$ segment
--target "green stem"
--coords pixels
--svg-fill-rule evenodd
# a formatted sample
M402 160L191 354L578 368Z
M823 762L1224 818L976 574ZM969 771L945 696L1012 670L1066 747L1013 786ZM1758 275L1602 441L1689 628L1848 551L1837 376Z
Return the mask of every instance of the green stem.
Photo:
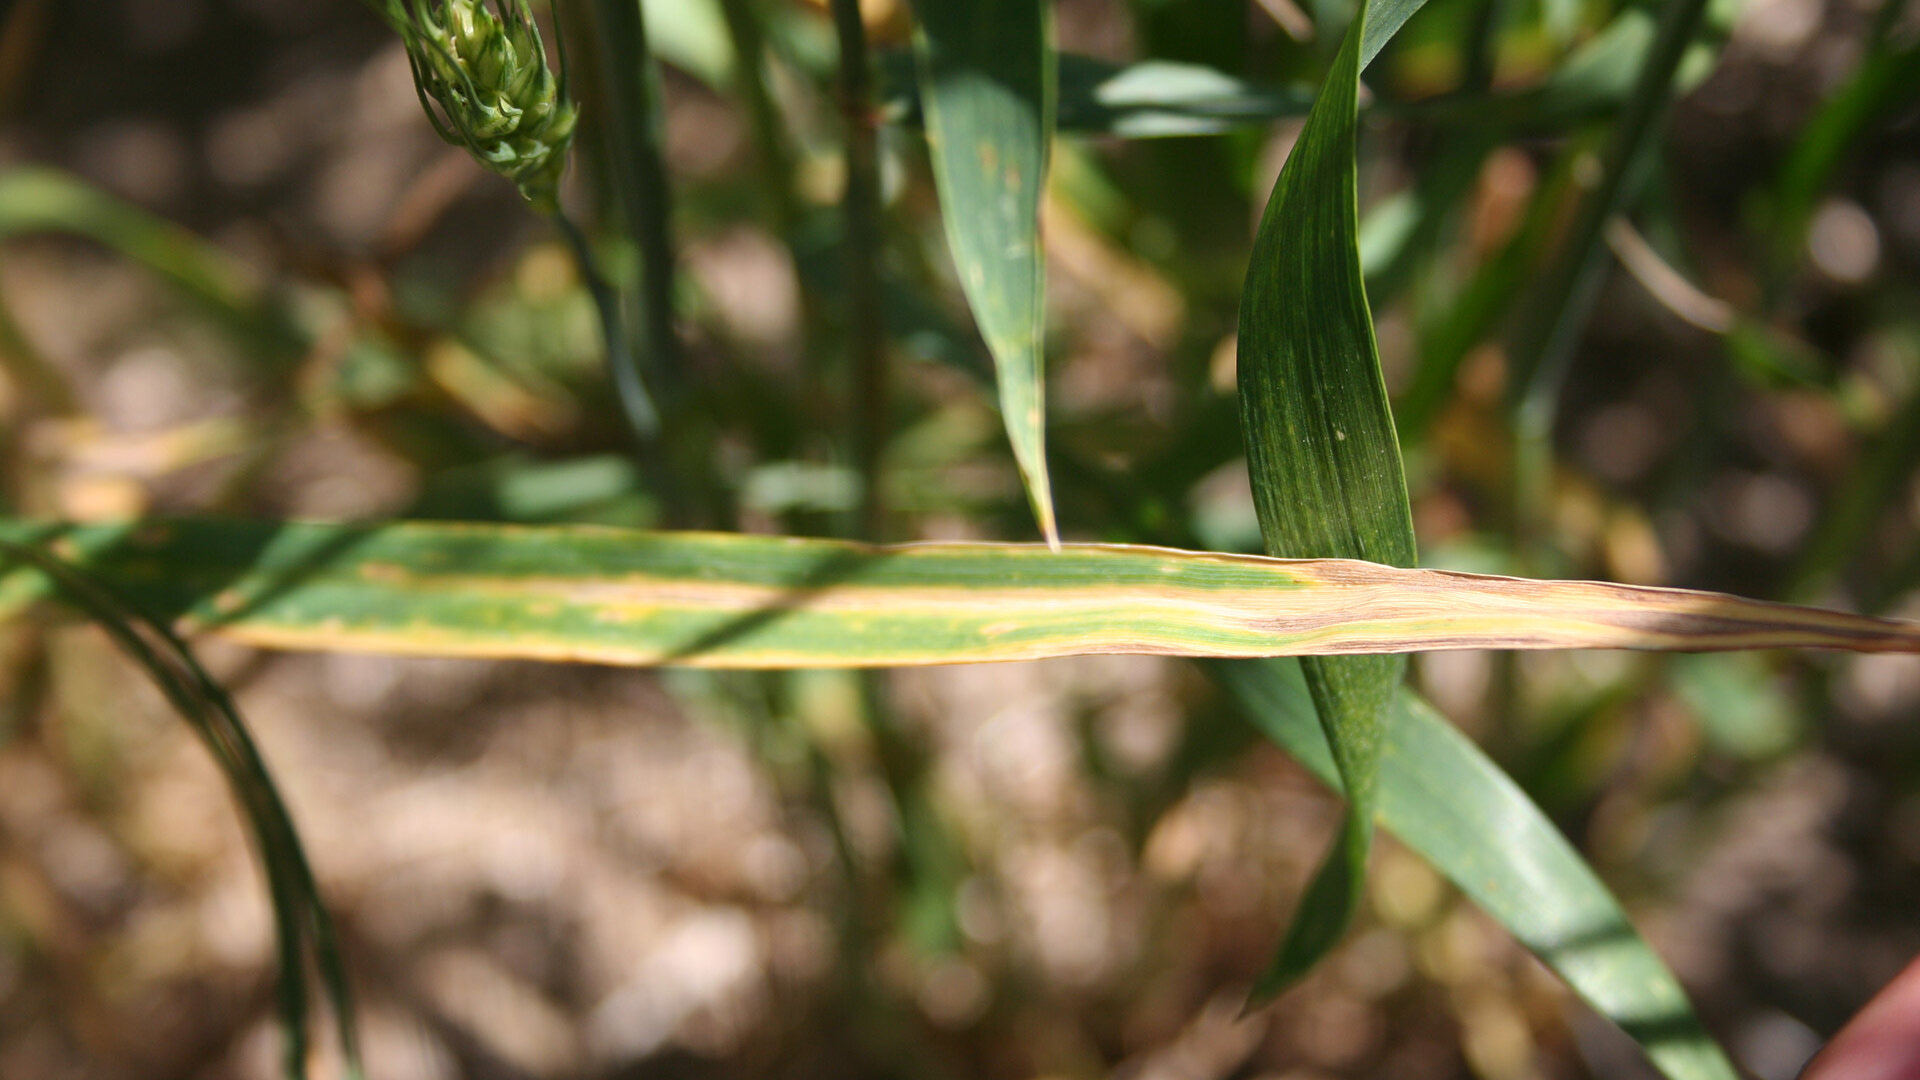
M877 153L867 45L857 0L833 0L832 12L839 45L839 87L846 142L846 184L843 199L853 407L853 454L862 480L861 535L870 540L884 540L887 511L881 464L887 435L889 391L878 269L880 238Z
M1503 0L1478 0L1470 18L1464 67L1460 89L1466 93L1485 94L1493 83L1497 39L1504 8Z
M599 315L606 352L621 406L637 438L644 444L654 441L659 436L659 415L646 390L629 347L620 317L617 298L597 270L594 256L584 235L564 212L556 210L551 217L573 251L581 275L592 297Z
M794 152L785 131L783 116L768 87L770 56L763 28L764 4L753 0L719 0L736 58L734 88L748 114L756 160L756 187L759 219L782 241L795 268L806 266L814 255L812 231L803 226L809 219L794 190ZM801 434L800 447L786 447L783 440L765 447L770 454L796 451L816 461L832 461L837 449L824 435L846 427L830 373L835 367L837 297L804 287L799 295L800 393L791 400L792 431ZM813 526L790 517L790 527L804 532Z
M888 432L889 385L879 281L880 222L876 131L867 43L857 0L832 0L831 10L838 43L838 90L845 142L846 178L842 204L850 360L849 366L853 454L863 485L857 534L868 541L883 541L888 526L882 461ZM959 856L954 839L929 798L924 753L893 721L886 671L861 672L861 711L878 752L878 764L899 823L900 884L904 888L912 924L906 928L919 945L949 948L950 912L938 916L939 926L925 926L926 898L954 887Z
M1661 20L1635 86L1601 155L1599 180L1579 207L1564 244L1526 305L1509 352L1509 384L1514 408L1516 521L1523 532L1540 522L1550 484L1551 452L1549 441L1559 391L1582 329L1586 326L1602 281L1607 251L1602 241L1605 221L1621 211L1633 181L1639 177L1663 124L1679 64L1705 17L1709 0L1671 0L1661 11Z
M645 19L640 0L594 0L600 66L614 115L605 126L622 215L642 258L635 303L642 316L645 361L666 403L672 401L681 368L679 342L674 325L676 261L671 234L671 196L663 156L659 74L648 43Z
M752 0L721 0L721 8L736 55L736 86L747 108L754 144L765 217L782 238L791 242L791 232L798 222L800 214L791 183L794 170L791 153L783 137L781 116L767 85L764 39Z

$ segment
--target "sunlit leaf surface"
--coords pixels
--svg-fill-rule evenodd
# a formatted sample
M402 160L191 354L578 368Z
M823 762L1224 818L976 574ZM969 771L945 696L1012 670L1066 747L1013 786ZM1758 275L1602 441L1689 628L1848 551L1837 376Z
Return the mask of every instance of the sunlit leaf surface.
M945 230L963 290L995 362L1002 415L1030 501L1044 537L1058 543L1045 451L1044 358L1044 265L1039 232L1039 212L1054 125L1055 70L1043 0L919 0L917 47L924 118Z
M1330 560L1283 560L1125 545L1068 545L1057 555L1036 544L939 543L876 547L833 541L728 534L666 533L583 526L539 527L426 523L367 525L284 524L204 518L61 529L53 547L127 601L183 627L271 647L745 668L898 666L1029 659L1093 653L1140 653L1226 657L1368 653L1465 648L1632 648L1708 650L1806 646L1872 651L1920 651L1920 625L1739 599L1717 594L1583 582L1544 582ZM18 569L0 580L0 613L14 614L45 593L43 578ZM16 522L0 525L0 538L31 541L49 527Z

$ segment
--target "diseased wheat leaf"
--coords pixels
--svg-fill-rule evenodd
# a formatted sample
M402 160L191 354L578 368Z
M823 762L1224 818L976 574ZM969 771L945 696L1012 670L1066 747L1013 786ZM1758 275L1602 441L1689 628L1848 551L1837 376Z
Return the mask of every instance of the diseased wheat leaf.
M1677 980L1635 929L1609 891L1533 801L1485 755L1414 693L1401 691L1388 718L1380 761L1378 822L1434 866L1557 973L1585 1002L1636 1040L1669 1080L1734 1080L1734 1068L1699 1021ZM1260 730L1336 791L1340 777L1296 664L1283 660L1215 664L1210 670L1228 687Z
M1356 189L1357 97L1368 5L1362 0L1326 82L1276 183L1256 236L1242 295L1238 347L1238 381L1250 475L1265 550L1273 556L1350 558L1408 567L1417 559L1411 512L1363 284ZM1301 666L1339 768L1350 805L1331 852L1309 886L1271 968L1254 989L1256 997L1270 997L1305 973L1339 940L1358 905L1370 841L1381 730L1406 666L1403 656L1382 655L1354 658L1308 659Z
M1000 405L1009 439L1041 531L1051 545L1058 543L1045 451L1044 358L1044 266L1039 231L1039 213L1054 126L1055 58L1048 37L1044 0L916 0L916 42L925 125L946 234L965 295L995 362Z
M1920 652L1920 624L1834 613L1689 591L1398 569L1344 560L1284 560L1125 545L1068 545L1057 555L1038 544L945 543L874 547L834 541L726 534L644 532L617 528L426 523L330 525L195 518L134 524L60 527L55 550L127 601L187 629L268 647L741 668L900 666L1033 659L1093 652L1226 657L1348 654L1467 648L1631 648L1699 651L1783 647ZM45 592L43 579L22 569L0 578L0 615L14 615ZM50 525L5 521L0 538L25 542L49 534Z

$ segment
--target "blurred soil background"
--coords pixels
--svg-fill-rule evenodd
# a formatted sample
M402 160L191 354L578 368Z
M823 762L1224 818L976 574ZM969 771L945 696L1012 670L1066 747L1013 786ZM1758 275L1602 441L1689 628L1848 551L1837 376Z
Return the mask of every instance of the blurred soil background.
M1120 657L895 673L892 735L860 726L857 679L259 653L207 642L206 660L236 693L289 799L347 943L375 1079L901 1076L1518 1080L1651 1075L1632 1049L1414 857L1384 842L1361 924L1327 965L1269 1009L1241 1013L1339 806L1249 728L1197 671L1173 661ZM600 383L593 316L563 250L509 188L433 137L397 42L354 0L14 0L0 25L0 165L55 165L210 241L297 327L298 348L254 347L144 270L71 237L9 239L0 284L19 335L2 346L52 372L52 396L11 365L0 385L7 499L13 510L89 519L193 511L332 518L418 516L655 522ZM1784 1080L1920 943L1920 662L1886 658L1536 656L1421 658L1425 690L1518 776L1615 886L1740 1062L1764 1080ZM0 633L0 1078L257 1078L276 1074L271 925L262 880L221 778L187 730L96 630L69 625ZM1774 318L1832 370L1831 391L1739 381L1710 333L1685 324L1629 275L1613 274L1563 400L1553 571L1783 596L1837 493L1920 381L1920 129L1909 106L1853 152ZM1228 398L1235 295L1251 227L1293 126L1248 135L1065 148L1049 217L1059 451L1110 477ZM745 419L717 418L714 462L738 528L796 529L844 507L837 474L783 427L825 300L768 216L752 124L712 75L728 61L690 47L666 67L669 169L678 188L692 360ZM1848 0L1753 0L1713 76L1677 109L1664 172L1698 283L1736 305L1760 304L1741 208L1857 57L1875 13ZM990 405L933 334L902 344L901 535L1031 537ZM1486 567L1485 404L1499 395L1498 351L1480 350L1413 459L1420 532L1432 563ZM1904 472L1845 570L1816 581L1816 600L1899 608L1920 500ZM790 179L803 216L837 198L831 98L792 61L775 86L797 138ZM1183 18L1182 5L1059 0L1062 47L1124 61ZM1490 252L1539 178L1544 149L1515 144L1482 169L1460 259ZM1255 545L1244 477L1229 454L1173 513L1214 546ZM938 223L914 135L887 134L890 227L937 251ZM1369 202L1405 187L1432 148L1382 133L1362 172ZM1285 42L1267 6L1205 4L1229 13L1250 68ZM1388 366L1405 376L1416 313L1391 303L1379 311ZM1098 485L1060 478L1069 534L1097 536ZM800 41L831 40L817 7L777 3ZM1433 56L1411 51L1387 83L1418 97ZM1095 195L1131 201L1104 225L1083 176L1116 177ZM1249 190L1219 178L1248 157L1262 163ZM900 45L898 11L872 17L882 44ZM926 305L964 321L950 284Z

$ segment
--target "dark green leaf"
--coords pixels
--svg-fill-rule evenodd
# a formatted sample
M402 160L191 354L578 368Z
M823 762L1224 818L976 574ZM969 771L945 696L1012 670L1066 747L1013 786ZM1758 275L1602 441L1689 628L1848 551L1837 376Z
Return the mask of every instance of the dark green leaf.
M279 1017L285 1042L281 1072L291 1080L307 1077L308 1029L307 963L315 962L335 1016L348 1077L361 1076L356 1017L336 935L293 822L263 759L229 694L202 667L187 644L167 626L126 604L86 572L47 552L40 543L0 540L0 564L24 563L37 569L62 597L94 621L147 674L208 749L233 790L261 855L276 926Z
M1267 554L1282 557L1345 557L1410 567L1417 555L1398 445L1381 375L1359 258L1356 177L1357 99L1367 6L1363 2L1321 94L1274 188L1255 243L1241 304L1238 373L1249 466ZM1309 969L1338 939L1358 902L1371 833L1375 779L1384 714L1404 673L1404 657L1380 656L1308 661L1302 667L1348 792L1350 807L1331 854L1310 887L1273 967L1255 992L1272 995Z

